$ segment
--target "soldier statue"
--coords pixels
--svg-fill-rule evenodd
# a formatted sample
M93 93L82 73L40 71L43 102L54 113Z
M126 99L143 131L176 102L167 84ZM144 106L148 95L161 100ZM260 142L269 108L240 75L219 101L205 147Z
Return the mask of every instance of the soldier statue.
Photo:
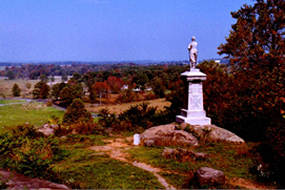
M192 41L193 42L189 43L188 48L189 53L190 69L193 68L195 68L197 64L197 52L198 54L197 46L198 44L196 40L195 36L192 37Z

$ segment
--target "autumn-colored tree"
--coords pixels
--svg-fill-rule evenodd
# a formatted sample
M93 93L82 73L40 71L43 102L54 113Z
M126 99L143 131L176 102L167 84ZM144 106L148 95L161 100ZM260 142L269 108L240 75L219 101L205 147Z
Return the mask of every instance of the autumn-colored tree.
M30 90L32 86L31 83L27 82L25 85L28 90Z
M117 77L113 76L109 76L107 80L107 83L110 88L111 91L115 93L118 93L121 89L123 85L123 83L121 79Z
M78 122L90 122L92 119L90 112L89 112L85 109L84 104L81 99L77 98L72 101L72 102L68 107L66 112L64 115L63 120L63 124L67 125L72 124Z
M159 77L155 77L152 82L151 84L153 92L154 92L157 97L162 98L165 96L165 92L166 88L163 83L162 79Z
M36 83L33 92L32 90L33 98L36 99L45 99L47 98L49 94L50 88L45 82L41 81L37 83Z
M235 83L231 85L235 88L230 88L234 99L229 102L231 109L224 112L225 116L234 119L238 130L242 129L242 134L251 139L263 140L267 148L260 148L263 150L270 150L274 152L265 151L267 155L276 155L276 157L263 157L263 161L270 165L272 171L281 184L285 182L280 177L282 173L280 164L284 163L284 154L278 154L274 154L278 149L280 153L284 150L284 131L281 126L284 121L282 117L282 100L285 96L285 66L284 62L285 48L284 30L285 22L285 0L258 0L252 5L245 5L239 10L232 13L233 18L236 19L236 23L232 25L232 29L226 43L219 46L219 54L226 54L230 61L231 66L230 71ZM277 142L272 145L272 138ZM271 133L267 131L275 131Z
M18 85L18 84L15 83L12 88L12 92L13 96L18 97L16 96L20 96L21 90Z
M96 82L92 87L93 91L99 96L100 105L101 103L101 99L102 97L106 97L107 99L108 95L109 87L106 81L102 82Z
M219 46L219 54L226 54L230 60L231 66L231 72L234 78L239 80L234 84L235 89L232 93L237 94L239 99L239 107L247 107L247 115L247 119L251 118L252 122L246 125L260 125L258 131L264 131L263 126L268 125L270 120L263 119L272 117L272 113L280 112L281 97L285 97L285 66L284 62L285 48L284 30L285 22L284 10L285 4L284 0L257 0L253 6L245 5L239 10L232 13L233 18L236 19L236 23L232 25L232 29L226 43Z

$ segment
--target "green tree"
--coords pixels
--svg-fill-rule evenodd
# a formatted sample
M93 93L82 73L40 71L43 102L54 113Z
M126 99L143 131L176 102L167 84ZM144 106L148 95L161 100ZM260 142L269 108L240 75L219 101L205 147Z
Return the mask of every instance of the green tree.
M14 71L13 73L10 69L6 74L6 76L7 76L9 80L11 80L15 79L15 76Z
M60 93L63 88L67 86L67 84L66 84L62 82L63 83L58 83L52 86L51 94L53 102L54 101L58 101L60 97Z
M77 99L74 99L70 105L70 107L69 105L66 112L64 115L63 119L63 123L67 125L72 124L78 122L88 122L92 120L91 114L85 108L83 103L81 99L75 98Z
M32 90L33 98L36 99L45 99L47 98L49 94L50 88L45 82L41 81L37 83L36 83L33 92Z
M18 84L15 83L13 86L12 91L13 96L18 97L16 96L20 96L21 90L18 85Z
M74 83L72 84L68 84L60 91L59 95L60 105L66 107L70 105L74 99L79 98L81 98L83 95L83 89L80 83Z

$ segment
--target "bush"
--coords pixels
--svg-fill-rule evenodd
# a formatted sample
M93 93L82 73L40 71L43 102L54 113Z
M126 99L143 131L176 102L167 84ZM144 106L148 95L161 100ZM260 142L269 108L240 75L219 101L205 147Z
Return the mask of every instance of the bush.
M57 141L51 138L47 138L38 133L33 126L24 125L26 126L18 126L9 133L5 133L0 135L0 167L4 168L8 168L16 171L25 175L33 177L39 177L52 178L55 174L51 171L50 166L55 162L63 159L66 155L63 151L59 149Z
M114 128L119 122L119 121L115 114L109 113L111 112L107 109L101 109L99 112L98 117L99 115L99 119L98 123L104 128Z

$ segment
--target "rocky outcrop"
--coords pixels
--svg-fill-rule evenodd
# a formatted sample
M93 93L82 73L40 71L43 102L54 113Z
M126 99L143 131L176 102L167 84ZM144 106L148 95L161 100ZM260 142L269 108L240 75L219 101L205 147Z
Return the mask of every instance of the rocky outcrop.
M170 124L166 125L163 125L155 127L150 128L141 134L141 143L146 146L170 146L174 145L187 146L194 146L198 145L198 140L191 134L185 131L181 130L176 130L174 124Z
M206 167L202 167L198 169L195 174L195 177L200 187L209 186L217 186L225 184L225 176L223 172L219 170L216 170L212 168Z
M62 184L59 184L44 180L36 178L30 178L23 175L1 169L0 170L0 180L4 182L10 190L11 189L42 189L40 188L47 189L69 189L68 187Z
M226 142L236 144L242 144L246 142L241 138L233 133L225 129L218 127L214 125L206 125L202 126L198 125L191 125L191 126L185 123L183 123L182 125L181 123L181 128L186 131L193 134L193 135L199 139L204 140L208 142Z
M208 156L206 153L194 152L195 151L180 148L174 149L165 147L162 153L162 155L164 158L173 159L180 161L198 160L206 160Z

